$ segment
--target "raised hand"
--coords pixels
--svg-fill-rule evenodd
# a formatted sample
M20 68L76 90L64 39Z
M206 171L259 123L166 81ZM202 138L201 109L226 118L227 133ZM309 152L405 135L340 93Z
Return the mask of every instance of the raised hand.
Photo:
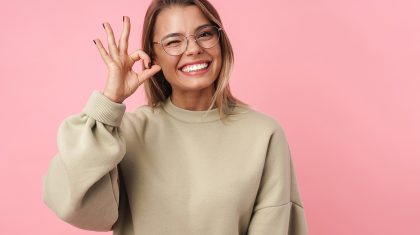
M143 50L139 49L129 55L127 54L128 46L128 41L130 30L130 20L128 16L124 16L123 19L123 29L118 46L116 45L113 31L109 23L103 23L107 36L108 48L109 52L106 51L99 39L95 39L94 41L99 51L102 58L106 64L108 69L108 76L105 87L102 93L111 100L118 103L122 103L127 97L131 96L144 81L158 72L162 68L158 65L154 65L149 67L151 60L149 56ZM137 74L132 68L135 62L141 60L142 60L142 71Z

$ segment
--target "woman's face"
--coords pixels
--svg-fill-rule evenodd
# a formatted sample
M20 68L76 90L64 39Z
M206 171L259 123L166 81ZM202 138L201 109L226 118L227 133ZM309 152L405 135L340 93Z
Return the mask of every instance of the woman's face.
M180 33L188 37L188 47L183 54L176 56L172 56L166 53L160 44L154 44L154 50L156 55L154 59L154 63L160 65L163 73L167 81L171 84L172 90L176 92L181 91L203 91L204 88L209 89L213 89L212 85L218 76L221 69L222 58L221 53L220 40L214 47L206 49L199 46L192 36L190 37L187 35L195 35L197 27L211 22L204 16L199 8L193 5L184 7L178 6L165 9L157 16L153 38L153 42L159 42L162 38L171 33ZM199 74L184 73L181 69L183 65L199 61L211 61L206 72Z

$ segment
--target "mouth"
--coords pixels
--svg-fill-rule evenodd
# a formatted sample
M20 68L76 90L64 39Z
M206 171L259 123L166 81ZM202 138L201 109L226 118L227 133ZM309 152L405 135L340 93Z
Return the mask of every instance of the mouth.
M200 62L193 64L188 64L177 69L181 72L181 73L187 76L195 76L204 74L208 72L210 67L212 63L212 61L202 61L204 62Z

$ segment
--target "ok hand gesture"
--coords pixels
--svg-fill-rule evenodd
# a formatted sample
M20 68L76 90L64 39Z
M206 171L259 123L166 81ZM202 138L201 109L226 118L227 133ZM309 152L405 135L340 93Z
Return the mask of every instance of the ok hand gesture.
M108 50L110 51L107 52L99 39L95 39L94 42L98 49L103 60L106 64L108 69L108 75L105 87L102 93L111 100L118 103L122 103L126 98L133 94L142 83L147 79L151 77L158 72L162 68L158 65L149 66L151 59L143 50L139 49L129 55L127 54L128 45L128 41L130 30L130 20L128 16L124 16L123 19L123 30L119 41L118 48L115 42L113 31L109 23L104 23L103 25L107 34ZM142 71L137 74L132 68L135 62L141 60L142 60Z

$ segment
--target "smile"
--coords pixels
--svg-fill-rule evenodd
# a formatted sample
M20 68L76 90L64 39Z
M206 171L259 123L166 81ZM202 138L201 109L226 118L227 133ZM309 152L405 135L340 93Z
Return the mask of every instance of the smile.
M208 72L210 67L212 63L212 61L204 63L184 66L183 68L179 69L180 72L185 75L189 76L193 76L200 75L204 74Z

